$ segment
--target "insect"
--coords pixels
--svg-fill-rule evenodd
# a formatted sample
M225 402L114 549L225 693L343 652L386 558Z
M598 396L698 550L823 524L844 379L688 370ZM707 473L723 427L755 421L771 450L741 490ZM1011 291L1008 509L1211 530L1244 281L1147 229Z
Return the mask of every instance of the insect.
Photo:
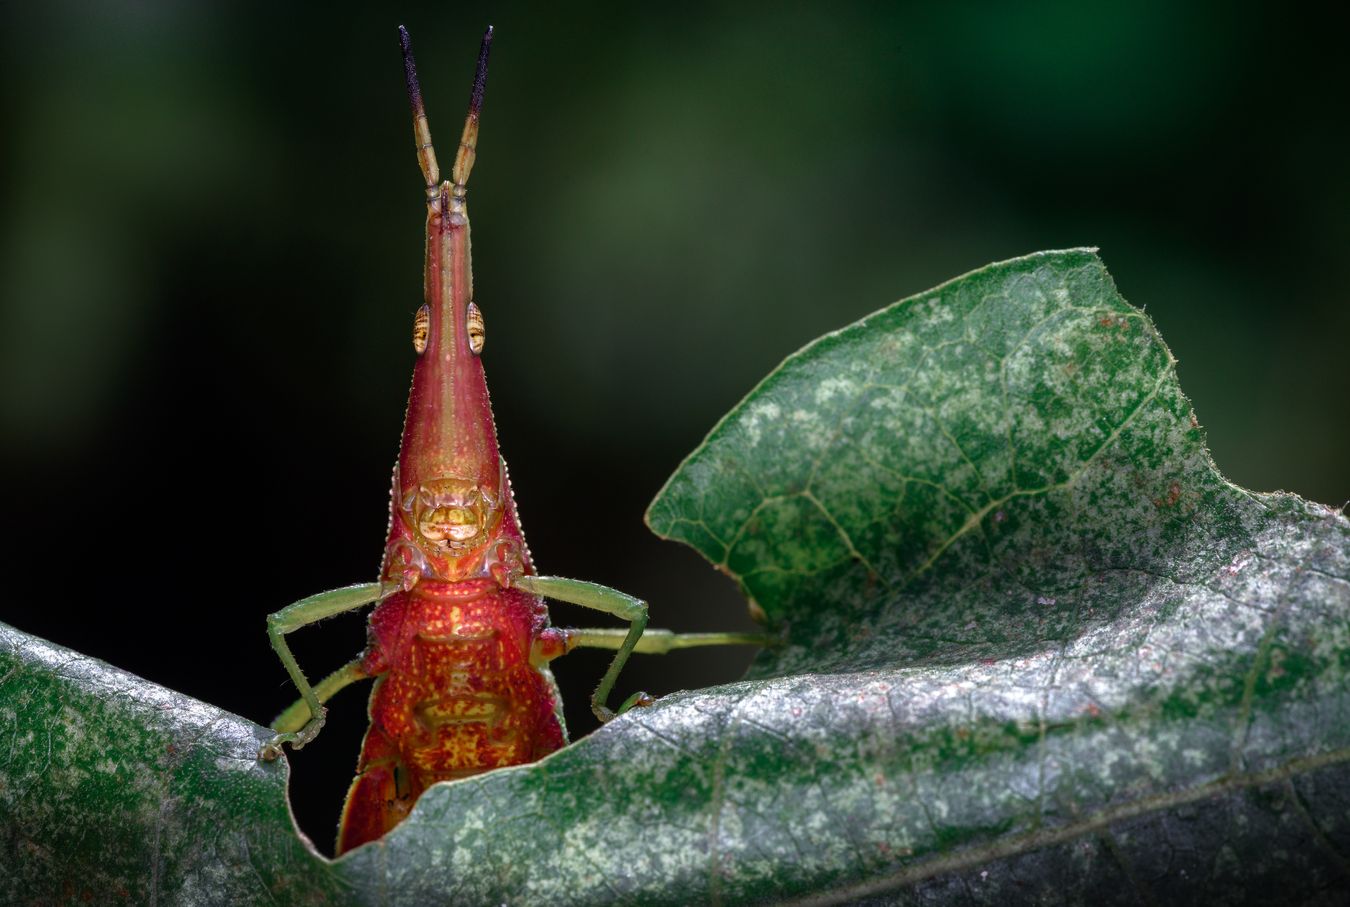
M379 581L323 592L268 615L268 638L302 697L278 717L259 758L274 761L288 742L296 750L315 739L326 719L323 703L352 682L374 677L369 707L370 723L339 825L337 853L377 839L402 820L429 785L540 758L567 743L558 694L548 662L582 645L616 650L590 701L601 722L653 699L637 692L612 711L606 702L630 652L657 652L697 645L766 643L760 634L645 632L649 610L642 600L591 582L537 575L520 526L488 396L481 357L485 339L483 314L473 296L466 186L475 157L492 28L484 34L463 132L448 180L441 180L407 30L399 28L418 159L426 187L425 301L413 319L413 347L416 358L401 446L393 477L388 533ZM311 687L289 648L286 634L331 616L372 604L366 649L360 656ZM629 621L628 629L563 629L551 627L544 597L589 607Z

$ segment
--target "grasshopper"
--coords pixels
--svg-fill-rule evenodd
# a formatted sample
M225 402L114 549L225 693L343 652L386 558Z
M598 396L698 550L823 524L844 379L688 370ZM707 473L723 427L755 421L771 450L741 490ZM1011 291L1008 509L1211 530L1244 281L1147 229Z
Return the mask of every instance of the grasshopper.
M324 702L356 680L375 679L369 702L370 722L339 824L337 854L379 838L405 818L420 794L432 784L539 759L567 743L559 693L548 663L580 646L612 649L616 652L590 699L593 711L602 722L654 700L639 691L611 710L606 702L631 652L661 653L695 645L767 643L761 634L647 632L648 603L609 587L574 579L537 575L520 524L498 441L481 358L485 337L483 313L474 299L466 186L475 158L492 29L483 36L468 112L449 178L442 182L407 31L399 28L418 161L426 184L425 301L414 316L412 343L416 358L399 455L394 469L387 539L379 580L312 595L268 616L268 636L301 698L273 721L274 736L260 749L260 759L274 761L288 742L296 750L314 740L325 723ZM331 616L373 604L366 648L361 655L311 687L286 642L287 634ZM562 629L551 626L544 598L586 606L630 622L627 629Z

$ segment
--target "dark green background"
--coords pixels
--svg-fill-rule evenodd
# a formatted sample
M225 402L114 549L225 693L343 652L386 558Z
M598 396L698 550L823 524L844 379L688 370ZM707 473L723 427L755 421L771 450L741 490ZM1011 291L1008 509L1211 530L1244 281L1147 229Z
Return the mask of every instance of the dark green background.
M819 334L982 264L1044 248L1097 245L1127 299L1146 308L1171 346L1221 469L1238 483L1338 504L1350 497L1350 379L1342 357L1350 326L1350 156L1346 152L1347 59L1337 29L1287 6L1060 3L1029 5L940 4L895 9L766 7L729 14L710 7L571 9L402 4L381 9L166 4L6 6L0 16L0 454L7 472L6 621L261 721L291 697L263 634L263 614L311 592L375 577L411 359L409 327L420 298L421 198L394 26L412 29L434 135L447 159L460 127L481 28L498 26L472 193L478 299L487 320L487 362L501 436L526 529L541 570L603 581L652 600L653 624L696 630L746 625L736 592L691 552L650 538L639 521L647 500L717 419L785 355ZM303 753L296 782L310 831L325 844L361 735L362 695L352 694L321 740ZM662 692L736 677L745 653L642 659L620 686ZM296 650L314 675L338 665L361 646L360 618L303 634ZM583 701L604 660L573 655L560 669L575 730L588 728ZM590 615L557 607L560 623L592 623Z

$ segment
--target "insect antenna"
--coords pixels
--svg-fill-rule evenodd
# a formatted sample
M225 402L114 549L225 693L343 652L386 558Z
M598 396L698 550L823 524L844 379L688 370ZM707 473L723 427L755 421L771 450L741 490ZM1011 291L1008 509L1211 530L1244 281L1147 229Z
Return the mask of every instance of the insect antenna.
M494 29L490 25L486 30L482 39L468 112L452 171L452 178L455 187L462 193L475 160L480 113L485 86L489 56Z
M439 198L440 171L433 146L419 82L409 32L400 24L399 29L400 43L404 62L406 85L414 120L413 126L419 164L425 178L428 203L436 203Z

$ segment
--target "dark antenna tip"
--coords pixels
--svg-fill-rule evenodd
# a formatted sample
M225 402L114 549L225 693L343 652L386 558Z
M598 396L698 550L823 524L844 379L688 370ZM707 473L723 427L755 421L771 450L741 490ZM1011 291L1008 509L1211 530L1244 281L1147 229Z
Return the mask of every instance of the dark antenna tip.
M482 39L470 103L469 116L477 120L481 109L486 80L488 62L493 33L493 27L489 25L486 30Z
M400 43L405 69L405 77L408 95L411 106L415 115L422 115L424 111L412 48L410 34L404 25L398 26Z

